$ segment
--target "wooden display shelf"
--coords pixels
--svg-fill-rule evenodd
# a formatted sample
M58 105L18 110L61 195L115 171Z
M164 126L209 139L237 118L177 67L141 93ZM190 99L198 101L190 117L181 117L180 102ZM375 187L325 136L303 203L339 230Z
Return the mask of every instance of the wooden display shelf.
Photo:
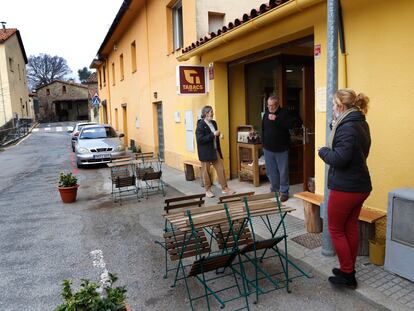
M237 167L239 180L242 180L242 175L245 174L250 175L253 181L253 185L257 187L260 185L260 169L258 163L259 153L262 148L262 144L237 143ZM248 154L248 158L246 160L245 155ZM248 162L253 164L251 165L245 164Z

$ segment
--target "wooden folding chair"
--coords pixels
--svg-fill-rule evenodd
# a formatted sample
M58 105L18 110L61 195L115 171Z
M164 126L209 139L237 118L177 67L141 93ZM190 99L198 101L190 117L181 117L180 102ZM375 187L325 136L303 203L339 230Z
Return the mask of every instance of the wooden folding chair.
M181 268L183 272L185 284L192 310L194 310L193 301L202 298L206 298L207 310L211 310L211 307L209 297L212 296L220 304L220 308L224 308L226 303L232 301L239 299L244 299L245 306L237 310L249 309L248 295L244 275L243 268L240 266L240 271L235 268L234 265L241 265L240 255L237 253L236 248L232 252L213 255L206 257L202 256L201 240L200 242L195 243L196 259L191 266L190 272L187 275L185 267L181 264ZM190 288L187 281L188 277L194 277L204 288L204 294L197 297L192 297ZM199 226L194 224L190 210L187 210L188 220L191 227L191 235L197 238ZM234 285L228 286L227 287L219 286L224 282L219 282L218 280L225 277L232 277L234 280ZM231 269L229 274L219 274L215 273L209 279L207 273L227 268ZM227 294L224 298L221 294L234 288L237 288L237 295L230 297ZM242 286L240 286L237 276L242 277ZM198 216L198 223L203 222L199 214ZM207 223L212 219L207 216L205 222ZM232 264L237 257L239 258L238 263ZM220 287L217 289L214 287Z
M158 244L165 250L165 273L164 278L168 278L168 271L177 270L178 265L173 268L168 268L168 254L172 262L178 261L179 262L184 258L195 256L194 249L194 244L196 240L188 235L184 234L175 228L165 219L164 228L164 242L154 241ZM200 207L204 205L205 193L192 195L183 196L165 199L164 210L166 214L177 213L183 213L183 208ZM201 254L210 253L211 250L206 238L204 231L200 229L199 233L199 237L202 241ZM184 253L182 253L180 258L179 252L185 241L188 245ZM178 279L177 272L173 287Z

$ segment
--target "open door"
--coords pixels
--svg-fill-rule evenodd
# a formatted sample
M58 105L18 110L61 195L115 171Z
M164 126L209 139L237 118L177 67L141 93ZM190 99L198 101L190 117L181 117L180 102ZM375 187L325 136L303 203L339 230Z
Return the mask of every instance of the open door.
M291 146L289 152L289 160L290 184L298 184L303 183L304 190L308 190L308 184L309 178L314 177L314 147L315 143L314 126L314 72L313 57L286 55L281 55L281 61L280 72L282 77L280 91L280 101L291 113L300 117L304 126L291 130Z
M305 64L303 68L304 96L304 107L305 111L303 121L303 152L304 156L303 167L304 165L303 174L304 191L314 191L315 161L315 112L314 79L314 65L312 60L312 62ZM308 188L312 184L313 190ZM309 183L311 179L313 182Z

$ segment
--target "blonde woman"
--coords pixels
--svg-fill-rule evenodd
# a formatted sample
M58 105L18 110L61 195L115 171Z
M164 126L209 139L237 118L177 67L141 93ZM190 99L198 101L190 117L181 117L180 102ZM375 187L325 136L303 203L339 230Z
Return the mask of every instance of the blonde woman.
M334 94L333 103L334 120L329 143L327 147L320 148L318 153L320 158L329 165L328 184L330 191L328 205L328 226L332 241L339 260L340 267L332 270L334 276L328 278L333 285L355 289L357 285L355 274L355 264L358 247L358 219L362 205L369 195L372 189L370 176L366 162L371 145L370 130L365 118L368 108L369 99L363 93L357 94L352 89L340 89Z

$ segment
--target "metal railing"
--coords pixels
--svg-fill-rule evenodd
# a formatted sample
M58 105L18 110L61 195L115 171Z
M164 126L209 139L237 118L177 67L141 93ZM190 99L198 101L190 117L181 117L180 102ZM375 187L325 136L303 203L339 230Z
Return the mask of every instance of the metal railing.
M25 118L13 118L1 127L0 128L0 147L7 145L11 143L20 139L28 134L33 122L33 119Z

